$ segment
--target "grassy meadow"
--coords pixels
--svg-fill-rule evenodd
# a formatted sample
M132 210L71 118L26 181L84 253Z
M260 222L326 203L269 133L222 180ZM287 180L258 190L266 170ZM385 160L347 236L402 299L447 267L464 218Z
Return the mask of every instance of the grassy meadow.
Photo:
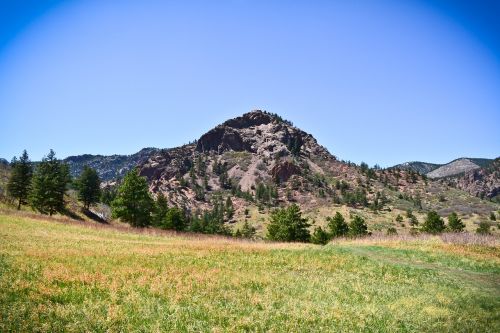
M18 331L59 332L122 332L126 331L155 332L173 331L178 332L331 332L500 332L500 250L498 237L465 236L373 238L354 241L344 240L324 246L239 241L217 237L199 236L168 233L136 232L84 222L72 222L0 211L0 332Z

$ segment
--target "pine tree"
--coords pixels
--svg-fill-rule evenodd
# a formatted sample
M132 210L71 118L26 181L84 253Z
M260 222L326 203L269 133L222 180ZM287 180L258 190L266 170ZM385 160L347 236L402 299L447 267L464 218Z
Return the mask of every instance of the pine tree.
M68 165L61 162L56 158L53 150L50 150L49 154L43 158L41 163L37 167L33 176L32 185L32 190L30 196L30 203L35 209L44 214L53 215L55 212L60 211L64 208L64 196L67 184L70 182L69 169Z
M225 209L226 215L228 219L231 219L233 217L234 213L234 207L230 196L228 196L226 200Z
M327 217L329 232L332 238L333 237L339 237L346 236L349 230L348 224L345 221L344 217L338 212L337 211L335 215L332 219L332 217Z
M20 206L28 203L28 198L31 188L31 182L33 173L33 169L31 161L30 161L26 150L24 150L18 161L16 158L13 159L11 164L12 168L11 174L7 186L7 191L9 195L18 201L17 209L19 210L22 207Z
M101 181L98 175L96 170L85 165L84 168L79 178L76 182L77 187L78 191L78 198L82 201L84 205L84 209L88 210L92 204L98 203L100 198L101 192L100 187Z
M160 192L157 196L155 203L154 212L152 219L152 224L155 226L160 227L164 220L169 210L168 203L168 202L165 196Z
M351 220L349 227L349 236L354 237L358 237L363 236L368 234L367 227L365 220L361 217L357 215L355 215Z
M268 226L268 238L272 240L290 242L296 241L301 242L308 242L310 239L310 233L308 229L310 225L307 219L303 218L299 206L293 204L287 208L278 209L271 213L271 220Z
M465 225L455 212L452 212L448 217L448 229L453 232L461 232L464 230L465 226Z
M154 203L148 191L148 185L146 180L144 177L140 177L137 170L133 168L124 178L123 184L118 189L117 197L116 197L112 204L113 217L119 218L135 227L146 227L150 225L152 217L151 215Z
M186 220L184 214L182 210L176 207L173 207L169 209L168 210L161 226L161 227L165 229L169 229L179 231L181 231L185 230L187 225Z
M323 245L327 244L330 239L330 235L322 228L320 227L316 227L311 237L311 242L315 244Z
M245 238L251 239L255 237L256 231L255 227L251 226L248 222L249 221L245 221L241 231L241 236Z
M437 234L443 232L445 229L445 224L443 219L434 211L430 211L429 213L428 211L427 217L422 226L422 231L433 234Z

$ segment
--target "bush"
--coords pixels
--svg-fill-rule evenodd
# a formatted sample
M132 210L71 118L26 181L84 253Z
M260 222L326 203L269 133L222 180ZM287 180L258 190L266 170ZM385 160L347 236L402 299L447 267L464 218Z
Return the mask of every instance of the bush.
M490 234L490 227L491 227L490 223L486 222L487 221L482 221L481 223L480 221L478 228L476 229L476 233L481 234Z
M386 234L389 235L397 235L397 231L396 228L392 227L388 227L390 228L387 228Z

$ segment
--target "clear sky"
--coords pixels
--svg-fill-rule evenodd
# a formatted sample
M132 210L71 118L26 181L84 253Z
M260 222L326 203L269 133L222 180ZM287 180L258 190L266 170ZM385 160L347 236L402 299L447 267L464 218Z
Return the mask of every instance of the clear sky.
M387 166L406 161L419 160L440 163L464 156L493 158L500 155L500 1L410 0L294 1L194 1L30 0L0 0L0 156L9 159L27 149L33 159L39 159L53 147L59 157L86 153L103 154L131 154L144 147L174 147L191 141L222 121L257 108L280 114L316 137L319 142L341 159Z

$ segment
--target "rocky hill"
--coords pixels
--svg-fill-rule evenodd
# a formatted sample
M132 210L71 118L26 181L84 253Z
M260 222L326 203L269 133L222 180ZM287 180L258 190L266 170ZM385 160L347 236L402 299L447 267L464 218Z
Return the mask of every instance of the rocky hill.
M156 151L146 160L138 166L141 175L147 177L153 195L161 193L167 197L169 203L193 212L211 209L216 201L231 198L235 208L235 215L232 221L251 220L259 225L267 212L274 207L297 203L312 220L322 220L334 210L341 210L361 214L381 226L390 225L397 214L402 214L409 209L424 213L432 208L445 215L453 211L465 214L486 216L491 211L497 209L495 205L479 199L471 201L471 196L444 182L430 180L411 169L373 169L340 161L316 141L313 136L299 129L277 115L257 110L220 124L200 137L195 143L176 148Z
M481 168L481 166L479 163L475 163L474 159L464 158L460 158L441 166L434 170L426 174L430 178L441 178L459 175L469 171Z

